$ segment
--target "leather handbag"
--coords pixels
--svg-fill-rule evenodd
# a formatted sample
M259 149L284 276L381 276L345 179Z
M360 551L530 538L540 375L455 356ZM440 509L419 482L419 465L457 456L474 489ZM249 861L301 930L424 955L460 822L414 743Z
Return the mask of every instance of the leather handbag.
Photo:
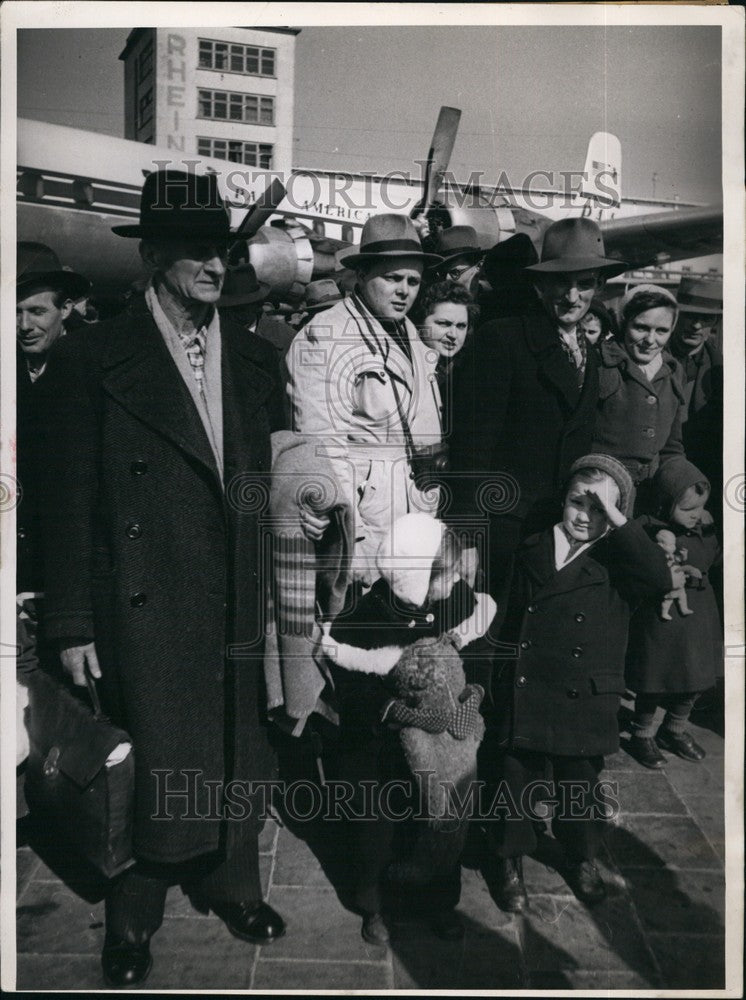
M27 724L30 745L25 778L25 796L31 812L48 824L52 832L74 852L85 859L107 878L112 878L133 864L132 839L134 792L134 761L130 738L125 731L113 725L102 711L94 681L88 674L87 681L93 709L67 687L42 670L35 670L27 676L28 695Z

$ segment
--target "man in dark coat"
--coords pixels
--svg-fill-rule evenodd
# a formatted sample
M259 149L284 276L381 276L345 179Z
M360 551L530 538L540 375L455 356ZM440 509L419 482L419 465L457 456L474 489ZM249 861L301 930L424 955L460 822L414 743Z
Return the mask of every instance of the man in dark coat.
M598 364L594 351L588 351L578 325L606 277L624 270L625 263L606 258L600 230L592 220L577 218L559 221L546 229L540 262L525 269L534 281L543 308L535 313L493 321L478 330L463 361L454 394L454 430L450 444L454 501L449 515L455 526L472 536L476 544L464 552L472 574L477 569L476 537L483 534L482 560L490 594L498 601L498 620L504 603L511 558L522 536L553 521L553 500L573 461L590 449L598 390Z
M671 352L684 368L685 382L684 390L686 407L682 425L683 448L687 458L703 471L712 485L712 506L716 524L721 524L723 475L722 464L723 436L723 356L717 344L717 334L722 321L722 281L702 280L683 278L677 292L679 317L670 342Z
M132 736L135 760L134 866L113 882L107 898L103 970L109 986L130 986L143 981L152 966L148 940L161 924L168 885L179 881L198 907L212 909L238 938L266 945L284 932L283 919L261 900L256 813L230 807L226 784L270 778L273 766L263 723L260 514L270 466L270 433L283 423L275 353L268 344L220 318L215 306L223 283L230 234L228 218L213 176L197 177L168 170L151 173L143 186L140 225L116 227L118 235L141 238L140 253L152 276L142 303L99 327L70 334L58 355L49 389L47 628L60 641L62 662L77 684L84 683L86 669L99 678L106 709Z

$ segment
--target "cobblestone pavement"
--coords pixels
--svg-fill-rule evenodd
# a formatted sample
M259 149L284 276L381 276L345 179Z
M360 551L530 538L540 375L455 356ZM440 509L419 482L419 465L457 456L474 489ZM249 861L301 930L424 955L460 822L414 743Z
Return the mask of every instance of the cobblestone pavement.
M269 902L287 918L288 934L270 947L254 947L235 940L216 917L197 914L178 888L170 889L164 925L152 940L154 967L145 989L361 990L440 989L712 989L724 987L724 880L723 739L706 720L691 730L708 752L705 762L694 764L669 756L664 772L647 771L622 751L607 760L606 778L618 782L621 814L607 835L601 868L611 890L606 901L592 909L578 902L552 863L554 842L549 836L539 858L526 859L524 872L532 905L522 917L500 912L479 869L465 866L460 911L467 931L462 943L446 943L433 936L425 916L391 915L391 949L372 948L360 938L360 919L344 907L337 890L347 857L336 823L321 830L266 825L261 842L261 866ZM17 984L19 989L103 989L98 955L103 941L103 902L89 891L86 899L59 878L28 845L17 849Z

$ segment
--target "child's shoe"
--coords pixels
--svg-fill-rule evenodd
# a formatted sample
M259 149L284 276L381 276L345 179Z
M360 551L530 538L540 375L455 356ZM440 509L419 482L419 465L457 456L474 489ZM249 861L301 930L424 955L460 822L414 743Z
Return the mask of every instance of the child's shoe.
M657 745L669 751L686 760L697 762L705 758L706 752L693 738L689 732L676 733L664 728L660 728L655 738Z
M578 899L590 906L599 903L607 896L607 889L595 864L588 860L568 864L565 873L565 878Z
M651 737L644 737L632 734L627 745L628 752L640 763L644 766L651 769L659 769L665 767L665 759L659 750L655 739Z
M381 914L377 913L366 913L363 918L362 931L362 936L365 941L374 946L384 946L388 945L390 940L389 933L383 921Z

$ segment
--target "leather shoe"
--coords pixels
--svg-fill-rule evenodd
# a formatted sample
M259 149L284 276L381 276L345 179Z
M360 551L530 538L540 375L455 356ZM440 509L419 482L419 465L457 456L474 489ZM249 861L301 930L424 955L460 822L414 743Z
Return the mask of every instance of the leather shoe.
M496 894L498 906L506 912L517 913L522 913L528 902L527 894L523 878L522 857L497 858L498 869L497 876Z
M706 756L706 752L693 738L689 732L674 733L666 729L660 728L656 736L656 744L684 759L691 761L701 761Z
M101 960L104 978L108 986L115 988L124 988L134 986L145 981L150 972L153 964L148 941L143 944L135 945L106 934Z
M607 890L598 870L591 861L585 860L568 865L564 876L578 899L587 904L592 905L600 902L607 896Z
M435 935L441 939L447 941L461 941L465 935L465 931L463 923L457 912L453 909L449 909L438 913L432 922L432 929Z
M651 769L659 769L665 767L665 759L659 750L656 741L650 737L642 737L635 735L631 736L627 746L629 754L644 766Z
M230 933L235 937L253 944L268 945L282 937L286 931L285 921L273 908L264 902L254 903L244 903L210 902L209 907L226 925Z
M364 915L361 933L364 940L370 944L376 946L385 946L389 944L390 938L389 933L384 923L380 913L368 913Z

